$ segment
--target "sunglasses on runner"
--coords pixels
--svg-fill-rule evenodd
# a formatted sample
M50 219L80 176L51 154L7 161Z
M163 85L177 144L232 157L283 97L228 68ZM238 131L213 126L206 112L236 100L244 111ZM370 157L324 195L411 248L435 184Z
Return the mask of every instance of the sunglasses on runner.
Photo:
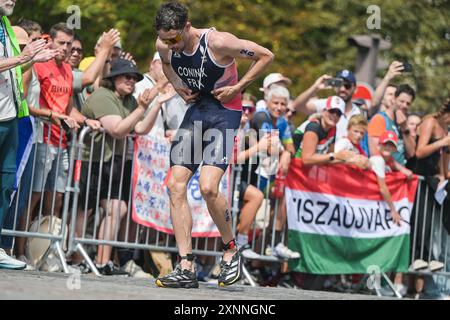
M184 31L184 27L174 38L167 39L163 39L159 38L164 44L169 45L174 45L178 43L182 40Z

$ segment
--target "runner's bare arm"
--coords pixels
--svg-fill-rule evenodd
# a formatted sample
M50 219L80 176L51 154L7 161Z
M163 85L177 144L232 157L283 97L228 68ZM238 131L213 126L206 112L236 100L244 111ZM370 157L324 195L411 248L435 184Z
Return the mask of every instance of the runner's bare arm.
M251 41L240 39L230 33L222 32L212 32L209 41L209 46L216 58L222 57L239 58L253 60L254 62L247 72L235 86L219 88L214 91L215 96L221 101L225 102L229 101L241 92L260 76L263 71L271 64L274 58L274 54L269 50Z

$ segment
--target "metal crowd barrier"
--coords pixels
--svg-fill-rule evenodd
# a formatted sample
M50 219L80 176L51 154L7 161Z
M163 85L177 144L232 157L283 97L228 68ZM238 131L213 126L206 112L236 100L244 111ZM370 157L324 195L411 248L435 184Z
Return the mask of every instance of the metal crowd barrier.
M120 199L127 203L127 212L125 218L125 234L120 240L119 233L119 223L111 227L110 234L106 237L97 233L103 218L102 214L104 210L100 209L100 190L104 182L100 179L96 181L92 180L92 169L94 165L99 167L98 171L102 173L104 162L100 161L96 164L93 160L94 154L94 141L91 134L101 134L101 142L100 159L105 159L106 132L92 133L90 128L85 128L81 131L75 154L76 159L74 176L73 197L71 212L71 221L76 221L82 214L83 226L81 231L77 233L75 223L70 225L69 256L77 250L88 263L91 269L99 276L98 270L86 250L88 245L103 246L111 246L119 248L140 249L146 249L151 251L178 252L174 236L137 224L132 219L131 208L132 196L131 192L127 199ZM193 254L199 255L221 257L221 238L193 238ZM233 198L231 206L233 217L233 230L236 231L238 211L240 175L239 166L233 166L233 173L230 185ZM129 185L124 186L124 176L129 175L134 176L134 156L131 161L131 172L125 172L125 161L120 164L120 179L119 190L125 188L132 190L132 180ZM274 262L282 261L275 257L264 255L264 247L269 237L268 232L265 227L262 231L261 254L260 260ZM124 140L124 146L120 156L116 151L116 139L113 143L113 153L111 159L116 159L115 155L125 160L128 146L131 136ZM90 184L96 184L97 194L85 197L83 204L79 200L80 193L85 192L90 189ZM80 184L81 176L86 174L83 170L88 170L87 175L86 190L80 190ZM92 213L88 205L89 197L96 197L96 203ZM107 204L111 199L112 179L109 178ZM88 232L89 216L93 216L93 230ZM245 269L245 275L251 284L256 285ZM83 158L83 150L89 150L89 159ZM111 164L110 177L116 171ZM89 146L84 143L88 137L91 137ZM267 205L265 217L270 218ZM256 238L256 230L254 226L253 238ZM274 220L277 216L277 208L275 210ZM271 239L272 248L275 240ZM257 249L254 241L253 250ZM264 221L268 226L270 221ZM275 231L271 232L273 238ZM267 199L269 195L267 191L266 195ZM277 198L275 209L278 203Z
M24 242L36 238L49 240L49 244L42 256L36 260L35 268L39 269L46 260L48 256L51 252L55 252L65 273L69 273L63 248L67 242L67 222L70 197L72 190L70 186L73 173L74 156L70 149L76 144L77 138L77 134L75 130L71 130L67 140L68 162L67 182L65 188L62 207L60 213L55 212L55 208L57 191L56 190L57 184L55 183L53 190L49 191L51 195L51 204L45 203L45 182L43 177L39 183L42 190L40 193L33 193L33 185L37 179L35 170L38 159L37 145L44 141L37 141L43 139L44 128L48 128L46 137L48 142L50 140L51 130L51 123L39 118L35 118L36 128L42 127L42 136L37 140L35 136L33 139L33 146L34 152L31 152L28 161L27 166L31 166L31 181L26 181L25 174L22 178L15 193L15 205L11 208L15 211L11 223L11 217L5 218L13 225L9 227L5 224L1 235L13 237L13 245L19 246L25 251L28 243ZM52 178L56 180L60 172L60 157L63 151L62 144L63 142L61 133L57 149L56 160L54 163L56 170L51 178L51 171L47 177L47 181ZM44 160L49 157L50 150L48 144L42 144L45 148ZM29 184L30 190L29 195L23 195L22 190L25 186L25 184ZM50 216L47 228L40 228L44 218ZM19 212L19 208L22 201L26 201L25 212ZM40 197L33 211L31 207L32 199ZM54 225L58 221L56 218L61 219L61 228L55 230ZM34 231L30 231L29 228L32 223L38 228ZM47 161L45 161L44 170L49 169ZM50 207L50 212L44 212L44 207ZM60 127L60 132L64 132L64 128ZM24 200L18 201L25 196Z
M105 162L100 161L96 164L93 160L94 150L94 142L93 135L101 135L101 143L100 160L105 157L106 132L93 132L86 126L80 133L78 139L76 133L72 133L72 138L69 144L69 170L62 214L62 229L56 236L47 233L23 231L19 230L16 222L12 230L3 229L2 234L17 237L49 239L52 243L52 248L56 249L64 271L68 272L65 257L79 251L96 275L100 275L96 267L86 249L90 246L110 246L118 248L141 249L163 252L178 252L174 236L137 224L133 221L131 212L132 192L124 200L127 204L126 214L123 218L125 229L120 230L120 217L115 213L117 223L107 225L109 229L101 235L99 230L104 218L100 203L100 191L103 179L92 181L92 168L97 165L100 176ZM425 180L420 178L413 215L415 222L412 227L411 240L411 264L417 259L423 259L429 263L435 259L444 263L444 270L433 272L426 270L410 270L410 274L423 275L440 275L446 277L450 276L448 259L449 237L443 243L442 238L446 234L443 224L443 215L448 213L443 211L443 207L437 205L430 196L431 191ZM266 247L275 247L275 224L280 213L278 207L280 199L272 199L273 210L269 209L270 197L269 188L265 188L265 200L263 227L259 228L254 220L251 249L260 255L259 261L278 263L285 261L267 252ZM230 192L234 233L237 228L241 178L243 171L242 165L233 165ZM218 257L222 256L220 238L193 238L193 254ZM113 141L112 160L109 177L118 173L113 169L116 156L127 160L127 148L134 136L129 136L124 141L124 146L121 155L116 152L117 139ZM120 175L119 194L125 187L132 191L132 178L129 185L124 185L124 177L129 174L134 175L134 157L128 160L131 167L131 172L125 172L126 160L120 163ZM87 194L84 203L78 200L82 191L89 193L90 184L96 184L96 194ZM87 171L86 190L80 190L80 177L84 174L83 169ZM92 212L88 208L88 197L96 197L96 202ZM107 203L111 202L112 179L109 178ZM77 232L76 221L83 217L82 229ZM256 285L247 270L243 270L251 285ZM83 153L88 149L90 158L83 163ZM43 196L39 206L39 220L42 217ZM28 207L26 225L33 219ZM284 236L287 226L284 222L281 241L285 242ZM68 249L65 256L62 248L67 241ZM251 159L247 174L250 184ZM87 137L91 137L90 145L85 144ZM69 234L66 240L66 229L69 225ZM426 210L431 201L432 211ZM33 160L33 172L36 159L36 154ZM257 186L261 181L261 176L258 176ZM14 222L19 214L16 209ZM53 192L53 206L55 199L55 192ZM31 200L31 192L28 199ZM53 209L50 214L54 215Z
M411 238L412 242L411 247L411 267L416 259L424 260L428 265L433 261L438 261L444 264L442 270L436 271L431 271L428 267L421 270L409 270L409 273L419 275L434 275L450 277L450 265L449 261L450 241L450 236L444 225L444 221L445 215L450 215L450 212L444 212L444 205L439 205L434 199L434 190L427 183L426 179L421 176L416 195L416 199L412 215L414 222L411 228Z

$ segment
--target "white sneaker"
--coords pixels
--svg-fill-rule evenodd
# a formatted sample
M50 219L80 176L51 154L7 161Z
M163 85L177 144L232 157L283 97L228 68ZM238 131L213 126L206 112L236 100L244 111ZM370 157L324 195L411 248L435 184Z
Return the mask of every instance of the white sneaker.
M147 279L153 278L153 276L143 271L141 267L136 264L133 260L131 260L127 262L126 265L121 268L122 271L126 272L131 276L129 277L142 278L149 278Z
M414 261L412 265L412 269L416 271L418 270L422 270L427 268L428 267L428 263L425 261L421 259L418 259Z
M403 297L407 294L407 292L408 288L405 285L401 284L394 284L394 287L399 294Z
M250 245L247 244L247 245L242 246L240 250L243 257L247 259L259 259L260 257L260 255L255 252L251 249Z
M291 250L282 243L281 242L277 244L277 245L274 249L274 250L273 254L278 257L284 259L296 259L300 258L300 254Z
M0 269L20 270L22 270L26 268L27 264L21 261L15 259L7 255L5 251L4 250L0 248Z
M444 268L444 263L441 263L443 262L432 260L429 264L429 268L432 272L437 271L438 271Z

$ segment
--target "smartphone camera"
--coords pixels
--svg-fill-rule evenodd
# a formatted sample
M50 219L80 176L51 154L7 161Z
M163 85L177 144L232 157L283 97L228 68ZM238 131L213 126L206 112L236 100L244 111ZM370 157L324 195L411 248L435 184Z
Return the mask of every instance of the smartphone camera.
M338 88L342 86L343 82L343 79L339 78L331 78L326 81L326 84L327 86L336 87Z
M412 68L413 69L411 64L406 62L404 63L403 64L403 68L404 68L402 72L412 72Z

